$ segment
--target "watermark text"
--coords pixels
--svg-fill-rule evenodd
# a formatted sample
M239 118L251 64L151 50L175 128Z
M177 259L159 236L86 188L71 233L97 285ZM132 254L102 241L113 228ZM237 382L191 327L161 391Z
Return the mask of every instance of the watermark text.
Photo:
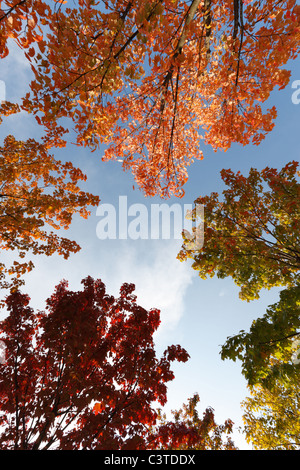
M174 203L170 205L166 203L156 204L150 204L150 208L141 203L137 203L128 205L127 196L119 196L118 207L116 207L112 204L100 204L97 209L96 216L100 218L96 228L97 237L102 240L107 239L156 240L161 239L165 240L176 239L182 239L182 234L184 233L186 248L189 250L198 250L202 248L204 239L204 206L201 204L184 204ZM185 217L189 214L189 218Z

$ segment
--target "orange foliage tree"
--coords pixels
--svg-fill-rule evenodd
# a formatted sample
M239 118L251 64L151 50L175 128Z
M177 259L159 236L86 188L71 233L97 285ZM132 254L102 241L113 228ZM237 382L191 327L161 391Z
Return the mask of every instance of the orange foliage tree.
M73 216L77 213L86 218L89 214L87 205L97 205L99 201L98 197L79 189L78 182L86 178L84 174L69 162L65 163L56 160L48 153L47 148L44 144L33 139L25 141L18 141L11 135L5 138L4 143L0 150L0 246L2 250L16 251L20 260L15 260L10 267L1 261L0 266L0 288L16 287L23 283L22 275L34 267L32 260L24 259L27 253L51 255L57 253L67 258L71 253L75 253L81 248L76 242L57 235L52 229L56 230L62 228L67 229L70 225Z
M108 145L103 159L122 159L124 169L131 170L140 188L148 195L181 195L187 178L187 167L196 159L204 157L200 148L201 138L215 149L228 149L232 142L258 144L273 127L276 111L274 107L265 110L262 105L275 87L284 88L289 81L290 72L284 67L288 60L296 58L299 52L300 28L300 7L295 0L264 0L259 2L251 0L192 0L188 2L177 0L78 0L78 4L60 0L47 3L29 0L7 0L2 3L0 21L2 32L2 56L8 53L6 38L11 37L23 48L35 74L30 91L23 101L22 107L35 115L38 122L43 125L54 144L63 145L65 128L58 121L63 117L71 118L75 126L77 143L95 150L102 144Z
M32 138L22 141L11 135L6 136L0 148L0 249L17 252L9 267L3 260L0 264L0 288L15 288L23 284L22 275L34 267L32 259L24 259L28 253L50 255L57 253L67 258L70 254L78 251L81 247L75 242L56 234L53 230L66 229L70 226L73 216L78 213L85 218L89 215L88 206L96 206L99 202L99 197L81 190L79 183L87 178L80 169L74 167L72 163L58 161L48 152L54 143L58 147L59 126L54 132L43 137L40 142ZM23 0L3 2L0 5L0 57L4 59L9 53L9 39L14 39L23 50L26 56L30 61L32 47L43 38L42 27L53 13L50 6L45 3ZM7 116L21 112L20 104L3 101L0 105L0 124Z

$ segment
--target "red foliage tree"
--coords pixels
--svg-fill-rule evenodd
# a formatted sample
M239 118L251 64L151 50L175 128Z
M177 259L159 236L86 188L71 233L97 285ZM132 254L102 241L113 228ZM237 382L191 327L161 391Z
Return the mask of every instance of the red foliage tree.
M108 295L102 281L88 277L82 281L84 288L78 292L69 291L67 281L61 282L46 303L46 310L36 313L29 305L29 297L19 291L10 294L6 300L8 314L0 325L0 339L5 347L5 357L0 365L0 449L17 450L46 450L56 448L69 450L86 449L144 449L149 431L158 416L153 404L156 400L163 405L166 401L167 383L175 377L169 365L175 360L186 362L189 356L180 346L169 346L159 360L156 356L153 340L153 334L160 324L160 311L155 309L148 311L136 304L133 284L122 284L119 298Z
M238 450L230 436L233 430L233 422L229 419L225 421L223 425L218 425L215 419L214 410L210 407L206 408L201 418L196 407L200 401L199 395L196 392L181 409L172 412L173 416L173 420L167 420L166 416L159 413L158 423L148 443L148 448L164 450Z

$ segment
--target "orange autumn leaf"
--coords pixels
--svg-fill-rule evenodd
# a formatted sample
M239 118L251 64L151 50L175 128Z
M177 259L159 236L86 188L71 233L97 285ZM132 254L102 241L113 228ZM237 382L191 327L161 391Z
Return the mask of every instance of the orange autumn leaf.
M97 414L102 412L104 408L102 403L96 403L93 408L93 412L97 415Z

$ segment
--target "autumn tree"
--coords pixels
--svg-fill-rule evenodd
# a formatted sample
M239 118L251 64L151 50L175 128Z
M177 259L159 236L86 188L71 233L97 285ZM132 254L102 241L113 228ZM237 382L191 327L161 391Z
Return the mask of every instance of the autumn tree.
M215 420L214 411L211 407L207 408L203 413L202 417L200 417L197 407L200 401L199 393L195 393L181 409L172 411L173 417L172 421L168 420L165 414L160 411L157 424L149 441L148 448L153 448L161 450L238 450L230 436L232 432L234 423L229 419L222 425L218 425Z
M56 234L53 230L66 229L70 226L73 216L79 214L85 218L89 215L88 206L99 204L99 198L81 190L78 183L87 177L69 162L63 163L50 155L44 142L38 142L31 138L26 141L18 141L11 135L5 138L4 143L0 150L0 249L17 252L17 257L12 266L6 266L4 262L0 263L0 287L18 287L22 282L22 275L33 268L33 260L23 259L28 253L50 255L57 253L66 258L72 253L77 252L81 247L75 242Z
M179 346L169 346L160 358L156 357L153 340L153 334L160 324L160 311L153 309L148 311L137 305L133 284L123 284L118 298L108 295L102 281L88 277L82 281L83 290L76 292L70 291L66 281L62 281L48 300L44 311L35 312L30 308L28 296L18 291L10 294L6 300L8 314L0 326L0 338L5 347L5 359L0 365L0 448L10 450L44 450L57 448L61 450L98 449L144 449L148 430L155 422L157 414L153 403L166 404L167 383L175 377L171 369L171 362L176 360L185 362L188 358L187 352Z
M70 162L63 163L48 153L55 140L55 146L60 146L59 137L62 132L59 126L54 126L55 130L42 138L40 142L32 138L22 141L10 134L5 138L0 148L0 249L13 251L14 260L12 266L7 266L4 261L0 263L0 288L15 288L23 284L22 275L34 267L32 259L24 259L27 254L44 254L48 256L57 253L66 258L81 249L77 243L57 234L54 230L69 228L74 215L79 214L85 218L89 215L88 206L96 206L99 202L99 197L81 190L79 183L87 178L82 171ZM4 59L9 53L9 40L15 40L24 51L26 57L30 60L29 46L33 46L43 38L42 27L53 10L46 3L22 0L16 1L1 2L0 17L0 57ZM3 101L0 105L0 123L8 116L21 112L20 104Z
M238 334L228 338L221 351L222 359L242 360L242 371L250 386L260 383L270 387L273 382L279 378L283 382L298 374L299 365L291 363L294 341L299 337L300 267L300 191L298 162L290 162L281 169L266 168L260 172L252 168L247 177L229 170L222 170L221 174L224 182L229 188L223 191L222 198L216 193L198 198L195 202L205 206L204 246L198 251L188 249L184 243L178 257L182 260L192 259L194 269L199 271L200 277L205 279L215 275L220 278L231 277L240 288L240 297L247 301L258 298L261 289L269 289L274 286L286 287L280 293L280 299L276 304L269 306L265 315L253 321L249 332L242 331ZM195 217L192 210L190 217Z
M247 442L252 444L254 450L300 450L300 416L299 373L298 374L298 380L284 385L278 380L272 390L258 385L250 388L250 396L245 399L242 403L243 411L244 431Z
M280 300L273 305L269 306L265 314L260 318L255 319L250 328L249 332L242 331L238 334L228 338L222 348L221 355L222 359L240 360L242 364L242 371L249 385L252 386L259 384L270 390L276 385L283 384L287 385L294 381L297 385L299 378L299 371L300 367L298 361L293 359L298 349L298 341L300 338L300 285L280 291Z
M193 259L192 267L199 272L199 276L204 279L215 275L219 278L231 277L240 288L240 297L245 300L258 299L261 288L268 289L274 286L294 287L300 284L299 270L300 266L300 191L298 162L292 161L279 170L268 167L261 171L252 168L247 178L239 172L235 174L231 169L221 171L221 176L228 189L224 190L221 197L215 192L210 195L197 198L195 204L203 204L205 209L205 221L204 244L199 251L190 251L183 245L178 257L182 260ZM194 217L195 208L189 216Z
M195 159L203 158L201 147L202 139L216 150L227 150L233 142L258 144L273 127L276 114L274 106L266 110L261 107L275 87L282 89L289 83L290 72L286 68L287 61L298 57L300 33L299 25L300 9L295 0L264 0L260 2L245 0L192 0L188 2L177 0L111 0L107 1L81 0L71 3L62 0L44 3L40 0L3 1L0 19L2 38L2 57L9 52L7 37L15 40L23 49L34 73L29 92L22 102L22 109L33 113L55 146L55 138L61 146L69 126L61 124L64 117L72 121L76 132L76 143L97 151L102 143L107 146L103 159L120 159L125 170L131 170L137 182L146 195L182 195L188 167Z

